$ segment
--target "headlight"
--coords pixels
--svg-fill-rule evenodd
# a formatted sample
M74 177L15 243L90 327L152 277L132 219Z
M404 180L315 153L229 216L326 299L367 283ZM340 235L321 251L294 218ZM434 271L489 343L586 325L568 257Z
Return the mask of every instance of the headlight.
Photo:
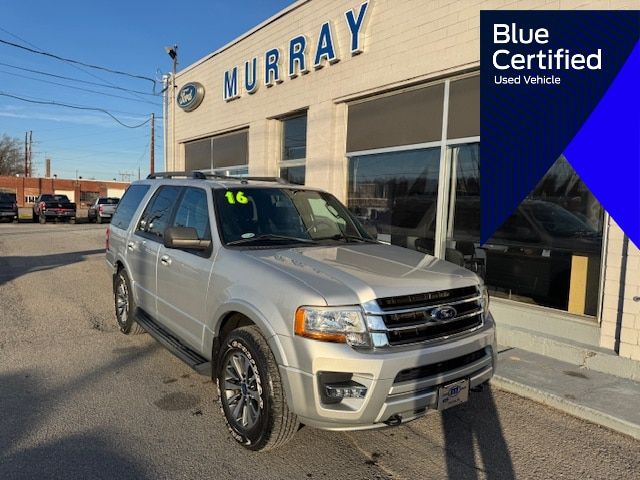
M488 290L486 286L482 285L481 287L482 299L481 298L482 305L484 312L488 312L489 310L490 299Z
M301 336L317 340L342 343L346 343L352 346L370 346L370 338L365 325L361 308L357 306L337 307L309 307L305 306L297 309L295 316L295 334Z

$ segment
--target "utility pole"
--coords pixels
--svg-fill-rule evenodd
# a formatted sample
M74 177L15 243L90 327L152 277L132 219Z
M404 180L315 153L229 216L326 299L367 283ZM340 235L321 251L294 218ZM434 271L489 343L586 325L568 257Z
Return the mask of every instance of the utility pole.
M25 153L24 164L24 176L27 177L28 175L28 132L25 132L25 142L24 149Z
M151 112L151 127L150 150L150 174L154 174L155 162L155 114ZM140 175L137 176L140 178Z
M32 175L32 131L29 131L29 144L28 165L28 172L30 178Z
M45 177L47 178L51 177L51 159L47 158L45 161Z

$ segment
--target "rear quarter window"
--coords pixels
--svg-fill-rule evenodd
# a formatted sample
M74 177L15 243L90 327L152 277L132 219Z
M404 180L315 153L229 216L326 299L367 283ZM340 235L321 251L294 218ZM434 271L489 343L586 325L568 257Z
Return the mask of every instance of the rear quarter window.
M131 185L126 191L118 205L111 221L111 225L124 230L128 229L130 223L133 216L149 189L151 185Z

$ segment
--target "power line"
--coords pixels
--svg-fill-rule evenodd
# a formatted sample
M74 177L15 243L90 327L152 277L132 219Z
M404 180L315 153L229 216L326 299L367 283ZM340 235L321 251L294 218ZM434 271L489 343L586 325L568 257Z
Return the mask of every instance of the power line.
M154 93L150 93L126 88L111 84L105 83L94 82L56 74L39 70L27 68L1 62L0 65L19 70L55 78L77 82L100 87L120 90L126 92L156 97L160 94Z
M70 62L65 62L70 66L75 69L84 73L98 80L105 82L113 87L116 87L116 85L109 81L96 75L89 71L75 64ZM4 28L0 27L0 31L2 31L13 37L38 50L40 47L15 34L10 32ZM131 92L131 94L137 98L141 98L139 94ZM154 85L154 94L155 92L155 83Z
M37 54L49 57L66 62L84 66L84 67L91 68L115 74L152 82L153 86L153 90L155 93L156 80L152 78L117 70L112 69L67 58L54 54L37 49L29 47L5 40L0 39L0 43Z
M132 116L146 118L148 114L146 113L141 114L138 112L134 112L118 110L110 108L109 111L112 113L120 113L126 115L130 115ZM44 102L49 101L49 99L45 99L40 97L36 97L31 95L22 95L22 94L18 95L29 100L36 100ZM42 129L38 131L47 131L53 129ZM156 113L156 117L160 114ZM69 128L67 127L61 127L64 128Z
M132 129L142 127L150 121L150 118L139 124L135 125L128 125L120 120L110 112L102 108L74 105L52 101L36 100L32 100L3 92L0 92L0 96L3 96L23 101L30 103L59 106L69 108L81 110L96 111L104 113L110 117L119 124L127 128L131 128Z
M37 78L25 75L0 70L0 72L5 74L40 82L46 83L73 89L76 90L88 92L115 98L125 99L125 100L145 103L154 105L158 105L157 103L142 99L136 99L119 95L102 92L95 90L65 84Z

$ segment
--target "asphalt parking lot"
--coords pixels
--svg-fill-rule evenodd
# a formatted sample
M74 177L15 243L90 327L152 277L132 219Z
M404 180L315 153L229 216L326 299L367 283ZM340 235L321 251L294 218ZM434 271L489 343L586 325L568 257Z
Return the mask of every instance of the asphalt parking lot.
M212 381L195 373L146 335L128 337L119 333L115 325L109 275L103 259L105 225L85 224L0 224L0 479L55 478L163 478L178 479L211 478L248 479L271 478L382 479L445 478L640 478L639 443L631 439L510 394L490 389L472 395L469 403L400 427L338 434L304 427L289 445L272 453L253 453L240 448L228 435L215 399Z

